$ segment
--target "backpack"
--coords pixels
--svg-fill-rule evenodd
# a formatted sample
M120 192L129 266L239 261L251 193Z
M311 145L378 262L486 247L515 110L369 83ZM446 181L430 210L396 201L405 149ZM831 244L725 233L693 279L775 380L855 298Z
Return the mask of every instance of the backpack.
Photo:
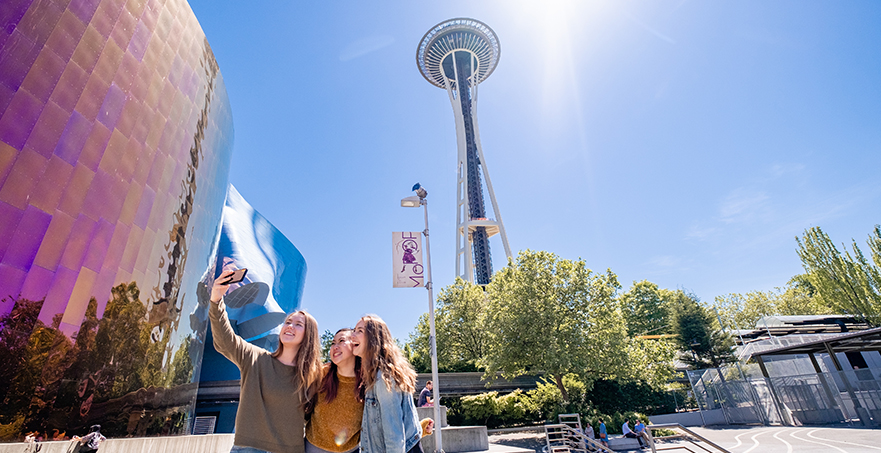
M80 451L83 452L96 451L99 447L101 441L105 439L103 435L98 432L94 432L85 436L82 440L85 441L80 448Z

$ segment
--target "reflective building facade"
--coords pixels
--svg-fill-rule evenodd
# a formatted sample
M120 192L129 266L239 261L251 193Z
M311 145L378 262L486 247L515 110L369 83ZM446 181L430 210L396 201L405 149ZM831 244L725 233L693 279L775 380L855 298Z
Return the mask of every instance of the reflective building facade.
M187 433L194 409L206 328L197 315L207 290L204 284L216 275L222 215L227 194L233 130L228 98L215 58L189 5L183 0L3 0L0 7L0 278L0 440L14 440L26 432L83 434L91 423L100 423L109 437Z

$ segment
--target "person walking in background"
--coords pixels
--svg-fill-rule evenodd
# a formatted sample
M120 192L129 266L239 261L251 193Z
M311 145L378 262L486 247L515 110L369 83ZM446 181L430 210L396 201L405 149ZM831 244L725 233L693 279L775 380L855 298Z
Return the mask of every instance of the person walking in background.
M79 441L79 447L77 451L79 453L93 453L98 451L101 442L107 439L100 433L101 425L91 425L89 434L80 438L75 437L73 440Z
M433 388L433 384L431 380L426 382L425 386L420 393L417 405L417 407L422 407L433 406L432 392Z
M251 453L267 452L280 453L305 453L304 437L305 417L315 402L316 388L321 375L320 346L317 321L305 311L297 311L287 316L281 328L277 350L272 353L249 343L234 333L229 321L223 299L233 275L233 271L225 271L215 280L211 290L209 314L215 349L236 365L241 373L240 400L236 418L234 445L230 452Z
M361 359L353 354L351 342L352 329L344 328L335 334L331 344L330 353L331 363L324 365L323 376L313 412L306 426L306 453L322 453L327 452L340 453L357 452L359 448L362 419L364 408L364 401L360 391L361 383Z
M603 419L599 419L599 439L602 444L606 447L608 447L608 438L607 429L604 423Z
M364 399L365 403L361 435L361 453L422 453L420 441L422 433L412 395L415 391L416 373L401 352L384 321L375 315L368 315L361 318L356 325L351 340L354 354L361 358Z

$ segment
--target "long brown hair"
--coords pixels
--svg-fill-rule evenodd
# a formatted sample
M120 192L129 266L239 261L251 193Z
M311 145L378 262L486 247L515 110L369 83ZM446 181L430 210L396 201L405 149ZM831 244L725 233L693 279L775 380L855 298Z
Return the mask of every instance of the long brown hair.
M375 315L367 315L361 318L365 325L364 332L364 341L366 341L365 357L361 358L363 386L365 390L370 388L375 384L377 371L382 371L386 387L391 390L393 385L405 393L414 393L416 383L416 372L404 356L394 340L387 326L382 319Z
M337 365L332 360L324 366L325 373L320 385L319 393L325 393L325 402L330 403L336 398L339 386L339 379L337 373ZM354 393L357 401L363 401L363 397L360 393L360 389L362 382L361 357L355 356L355 380L356 378ZM342 332L347 332L351 336L352 329L348 328L344 328L337 331L334 335L334 337Z
M294 365L295 369L294 383L296 390L300 395L305 413L310 413L313 405L318 383L321 377L320 348L320 343L318 331L318 323L312 315L302 310L298 310L285 317L285 322L293 316L300 314L305 317L304 338L299 345ZM281 355L284 347L280 335L277 349L272 353L272 357L276 358Z

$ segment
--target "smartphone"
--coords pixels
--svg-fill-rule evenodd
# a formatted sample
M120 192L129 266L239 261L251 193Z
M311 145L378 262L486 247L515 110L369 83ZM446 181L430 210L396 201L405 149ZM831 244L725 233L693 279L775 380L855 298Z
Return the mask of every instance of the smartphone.
M224 284L227 285L242 282L245 277L247 273L247 268L242 268L235 271Z

